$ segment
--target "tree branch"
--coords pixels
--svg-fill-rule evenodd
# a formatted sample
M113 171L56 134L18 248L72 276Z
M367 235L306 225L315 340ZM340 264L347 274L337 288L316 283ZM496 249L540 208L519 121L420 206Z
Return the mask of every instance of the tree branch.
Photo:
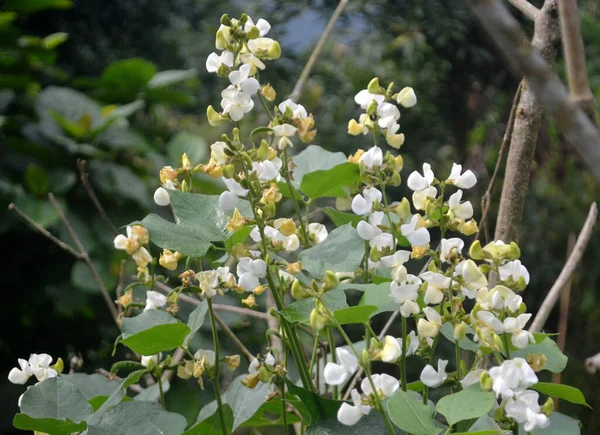
M335 24L349 0L340 0L340 1L329 21L314 49L309 58L298 80L295 85L293 90L289 97L293 101L297 101L301 94L304 85L309 76L316 61L326 41L334 27Z
M248 360L250 362L256 358L244 345L235 334L215 312L215 319L219 324L223 330L226 334L244 355ZM213 306L214 309L214 303Z
M527 84L535 93L539 100L553 117L558 126L577 150L593 175L600 180L600 133L582 110L571 100L567 91L556 75L550 68L542 56L527 43L525 35L517 22L500 0L468 0L474 13L502 51L507 61L514 71L528 79ZM554 9L556 2L547 0L536 22L536 28L541 19L549 15L543 11L549 8Z
M584 225L578 237L572 252L554 284L548 293L541 306L529 330L531 332L538 332L543 327L553 308L559 296L562 289L563 289L578 265L582 257L586 247L592 235L597 219L597 207L596 203L592 203Z
M522 13L533 21L537 21L536 20L540 12L540 10L526 0L509 0L509 4L510 3Z
M80 179L85 190L103 220L109 228L115 237L120 233L113 224L97 197L92 187L89 182L89 174L87 170L87 162L84 160L78 159L77 164L80 175Z
M559 11L563 48L563 52L565 59L569 89L572 98L586 113L595 125L598 125L594 99L588 80L584 47L580 26L580 20L576 0L558 0L559 4Z

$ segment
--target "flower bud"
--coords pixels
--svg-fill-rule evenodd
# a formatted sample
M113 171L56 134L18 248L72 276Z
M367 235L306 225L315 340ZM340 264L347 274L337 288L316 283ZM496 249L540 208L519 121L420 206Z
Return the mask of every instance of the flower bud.
M355 154L349 156L348 159L349 162L358 164L360 159L365 152L363 149L358 149Z
M229 33L229 31L222 28L220 28L217 32L216 34L215 45L217 49L222 50L226 48L228 44L226 33Z
M302 285L298 280L295 280L292 285L291 289L291 293L292 297L296 300L302 300L311 297L311 295ZM311 315L312 317L312 312Z
M297 228L293 219L289 218L281 218L274 221L274 227L280 231L284 236L289 236L293 234L296 234Z
M192 167L192 165L188 155L186 154L188 153L183 153L182 157L181 158L181 167L185 169L188 169Z
M171 250L164 249L161 255L159 260L159 264L165 268L172 271L177 269L178 260L183 256L178 252L173 253Z
M464 235L469 236L474 234L478 232L478 227L477 222L473 219L470 220L466 222L465 222L461 225L459 225L458 230Z
M377 111L378 104L377 103L375 100L372 100L367 107L366 112L369 116L371 116L376 115Z
M388 184L391 186L399 186L401 183L401 177L399 173L400 172L394 171L391 178L390 179L387 184Z
M261 93L265 98L266 99L271 102L275 100L276 96L276 92L273 87L269 84L267 84L261 88Z
M402 171L404 162L403 161L403 157L400 155L399 155L395 157L395 171L399 171L398 172Z
M61 373L63 372L64 368L64 363L62 359L62 358L59 357L54 365L50 366L50 368L55 370L56 372Z
M236 370L239 366L241 360L240 355L232 355L224 357L224 360L230 370L232 371Z
M359 135L363 133L363 128L355 119L351 119L348 123L348 134L355 136Z
M209 105L207 109L207 117L208 121L211 126L216 126L222 123L225 118L221 115L210 105Z
M265 205L258 211L262 211L262 216L266 219L268 219L274 217L276 213L276 207L275 203L269 203Z
M260 375L257 371L257 373L251 374L247 376L241 381L243 385L247 387L247 388L254 389L257 385L260 380Z
M417 102L417 98L415 93L412 87L405 87L397 94L396 98L397 102L403 106L403 107L408 108L413 107Z
M117 299L116 303L121 306L123 307L127 307L129 305L133 302L132 292L133 291L129 290L119 298Z
M274 60L278 59L281 55L281 48L278 42L277 41L273 41L270 48L267 52L267 59Z
M296 274L300 272L302 267L302 265L301 261L296 261L298 262L286 264L286 271L292 274Z
M222 166L222 175L226 178L233 178L235 172L235 168L234 165L230 164Z
M426 216L433 216L437 208L434 202L427 198L425 206L425 210Z
M479 240L475 240L471 245L469 249L469 256L474 260L482 260L488 257L482 248Z
M411 258L416 259L420 259L424 257L426 252L429 248L429 244L425 245L427 246L413 246L411 256Z
M263 364L259 370L258 372L260 377L260 381L264 383L268 383L271 379L273 375Z
M329 270L326 271L326 276L324 280L324 284L323 288L325 292L326 292L335 288L339 285L339 279L335 273Z
M255 299L254 294L251 293L246 299L242 299L242 303L250 308L252 308L256 306L257 305Z
M554 400L550 397L548 397L546 401L541 407L541 413L542 413L548 417L549 417L553 414L554 410Z
M406 197L404 197L398 205L393 209L394 213L396 213L404 222L410 215L411 217L411 210L410 203Z
M515 242L511 242L509 246L508 254L506 255L506 259L509 260L515 260L521 257L521 252L519 247Z
M398 134L396 134L389 136L386 137L386 142L387 140L388 145L396 149L400 149L400 147L404 144L405 140L405 135L402 133Z
M460 322L460 323L454 326L454 331L453 336L455 340L455 341L459 341L466 337L467 329L467 324L463 321Z
M377 248L377 246L372 246L369 253L369 259L374 262L378 262L381 258L381 254Z
M247 33L246 31L246 37L249 39L255 39L259 37L260 35L260 31L257 26L253 26Z
M328 325L331 320L326 310L322 309L322 304L317 300L316 306L311 312L310 316L310 320L311 326L314 331L319 331Z
M382 88L379 83L378 79L377 77L372 79L369 83L367 87L368 92L372 94L381 94L382 92Z
M491 391L493 386L493 381L492 379L487 372L488 371L485 371L481 373L480 380L480 385L483 391Z
M181 191L184 192L188 192L190 191L188 185L187 181L185 180L183 180L181 184Z
M220 23L225 26L231 26L231 22L228 16L228 14L223 14L220 19Z

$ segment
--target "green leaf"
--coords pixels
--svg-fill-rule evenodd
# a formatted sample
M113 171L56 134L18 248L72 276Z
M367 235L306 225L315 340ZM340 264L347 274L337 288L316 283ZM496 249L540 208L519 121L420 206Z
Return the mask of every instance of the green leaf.
M161 352L171 350L182 345L186 337L190 332L190 327L180 322L168 313L157 309L146 310L141 314L132 318L123 318L123 322L122 334L123 338L122 343L134 351L142 355L150 356Z
M231 248L239 243L244 243L249 236L251 232L255 226L253 225L249 225L231 234L229 238L227 238L225 242L225 246L228 252L231 252Z
M303 417L305 424L310 425L320 421L336 417L339 408L343 402L329 399L320 396L294 384L287 378L285 378L289 393L298 397L299 401L290 400L296 407Z
M346 435L385 434L389 433L386 423L379 412L372 412L366 416L363 416L359 422L352 426L347 426L340 423L336 417L321 421L319 421L309 426L306 432L307 435Z
M99 422L88 427L88 435L128 435L133 434L156 435L179 435L185 430L186 424L186 419L181 415L166 411L159 405L154 403L146 402L129 401L121 403L108 411L103 415Z
M232 431L231 427L233 426L233 413L230 406L225 403L223 405L223 411L226 428L221 428L221 419L216 407L216 402L211 402L211 403L204 408L208 408L213 403L214 403L214 412L209 416L203 419L181 435L194 435L217 434L230 434Z
M87 115L91 120L91 124L94 129L102 123L101 106L84 94L68 88L50 86L46 88L37 95L35 102L35 109L38 116L42 121L49 121L53 124L56 124L56 120L52 113L56 113L66 120L76 123L82 119Z
M454 328L451 322L447 322L442 325L440 331L444 337L452 343L455 344L454 335ZM477 352L479 346L469 338L465 337L459 341L459 346L464 349L469 350L473 352ZM473 331L469 326L466 331L469 333L473 333Z
M481 391L481 388L477 384L460 392L442 397L437 404L437 411L446 417L449 425L453 425L460 421L477 418L488 413L492 408L495 403L494 393L490 392Z
M357 164L346 162L327 170L320 170L305 174L300 187L301 191L311 198L332 197L346 197L351 193L357 190L361 182L359 166Z
M65 380L73 384L78 388L84 399L89 401L91 399L98 396L110 396L119 386L119 382L115 380L109 380L105 375L97 374L74 373L72 374L61 374L60 377Z
M61 32L50 34L46 36L42 39L42 44L45 49L51 50L56 48L68 40L69 36L67 33Z
M183 82L190 79L197 77L197 73L198 73L196 69L192 69L188 70L172 70L162 71L155 74L149 82L147 86L151 89L164 87Z
M566 385L542 382L540 382L530 387L530 388L548 396L554 398L562 399L574 403L586 406L591 408L591 406L587 403L583 394L578 388Z
M311 311L315 308L315 301L314 297L294 302L283 309L280 313L288 322L295 323L308 323L309 321ZM334 289L324 294L321 300L329 310L334 312L339 309L348 307L346 296L343 290L339 289Z
M336 166L347 162L347 158L343 153L339 152L334 153L327 151L321 147L316 145L310 145L291 159L294 165L293 174L293 179L292 183L296 189L299 189L303 181L305 174L317 171L330 169Z
M190 329L188 336L186 337L185 342L189 342L192 336L200 329L204 322L206 314L208 310L208 305L205 299L190 313L188 318L187 325Z
M198 258L204 256L212 244L206 237L201 229L175 224L166 220L155 214L150 214L143 219L140 223L148 230L150 236L151 242L161 248L179 252L184 255Z
M327 270L335 272L352 272L359 267L364 256L364 241L358 235L357 231L349 223L330 232L328 238L320 244L301 252L298 257L302 262L303 269L310 273L313 277L318 278L324 277Z
M83 430L86 426L84 420L93 413L93 409L75 385L59 377L53 377L28 388L22 398L20 409L22 414L18 414L14 422L16 428L43 431L49 433L66 434Z
M282 410L282 400L276 397L262 404L253 416L242 424L241 427L256 427L279 426L283 425ZM300 417L294 413L287 412L287 420L288 424L298 423L302 421Z
M168 160L169 164L175 167L181 167L181 157L186 152L190 160L193 165L198 164L208 159L210 152L209 147L204 139L200 136L196 134L188 132L179 132L170 140L166 146Z
M415 435L437 435L441 430L434 425L433 420L435 411L432 407L416 401L410 394L400 389L387 401L387 408L390 419L400 428Z
M6 0L3 5L3 9L16 12L19 14L29 14L48 9L66 9L72 7L72 0Z
M130 95L129 101L134 100L138 92L144 89L146 86L156 74L156 68L152 63L140 58L133 58L131 59L121 60L114 62L105 69L102 75L102 81L105 86L113 88L112 92L117 91L125 95Z
M536 429L530 432L530 435L581 435L580 421L558 412L554 412L550 418L550 426L544 429ZM526 433L522 424L518 433Z
M377 307L376 311L372 313L371 317L383 312L393 312L399 308L399 304L395 303L393 299L390 298L390 282L386 282L378 285L369 285L364 289L364 293L359 302L359 305L372 305Z
M360 305L351 307L339 309L333 312L335 318L340 325L347 324L363 324L368 321L371 316L377 311L377 307L372 305Z
M343 212L331 207L325 207L321 210L334 222L334 224L338 227L342 226L350 222L355 229L356 227L361 220L363 220L362 217L355 214Z
M52 204L46 199L35 199L28 195L23 195L15 200L15 205L24 213L37 223L44 228L48 228L56 224L61 220ZM64 201L59 198L59 202L66 213Z
M567 356L562 353L555 342L550 338L546 336L540 344L532 344L521 350L516 350L511 352L511 357L517 357L526 358L527 354L543 354L546 356L547 360L544 370L548 370L554 373L559 373L563 371L566 366L568 360Z
M29 164L25 170L24 179L24 183L26 187L32 194L37 195L42 195L48 192L49 184L49 177L46 171L42 168L37 165L33 164Z

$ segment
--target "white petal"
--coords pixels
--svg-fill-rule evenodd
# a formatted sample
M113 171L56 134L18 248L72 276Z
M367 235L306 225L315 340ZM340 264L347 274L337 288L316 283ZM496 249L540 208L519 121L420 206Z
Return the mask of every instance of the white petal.
M535 342L535 337L528 331L522 330L517 332L513 333L511 340L512 344L519 349L524 349L529 343L534 344Z
M227 210L233 210L236 206L238 204L239 200L238 196L231 192L227 191L223 192L222 192L219 198L219 205L222 209Z
M343 365L334 363L329 361L326 365L323 373L325 381L328 385L341 385L348 378L350 374Z
M257 21L256 26L260 31L260 37L264 36L268 33L271 28L271 26L269 22L261 18Z
M408 177L407 184L410 189L414 191L418 191L423 190L429 187L429 184L425 178L421 174L414 170Z
M259 285L259 281L258 277L251 273L243 273L239 278L238 283L243 289L249 292L253 290Z
M427 386L433 388L440 386L443 382L443 381L438 374L434 368L428 363L421 373L420 380Z
M125 250L126 248L127 237L121 234L120 234L116 236L114 240L114 246L116 249Z
M467 170L464 174L461 175L456 183L456 186L460 188L467 189L471 188L472 187L476 184L477 180L475 175L474 174L471 170Z
M397 98L397 102L403 106L403 107L408 108L413 107L417 102L417 98L415 93L412 87L405 87L398 93Z
M424 307L423 311L428 320L438 325L442 325L442 320L440 315L434 308L430 307Z
M217 72L221 64L221 59L220 61L219 55L213 52L208 57L206 61L206 68L208 72Z
M340 407L337 414L338 421L343 424L349 426L355 425L361 419L363 415L359 408L355 406L352 406L347 403L343 403Z
M372 204L365 199L362 195L358 194L353 198L351 207L353 212L358 215L363 216L371 212Z
M467 201L457 206L452 209L456 217L467 220L472 218L473 214L473 209L472 205L470 201Z
M360 237L364 240L370 240L374 238L378 235L382 233L382 230L378 228L373 226L365 221L360 221L357 227L357 231Z
M156 190L153 197L156 204L160 206L166 206L170 204L170 199L169 194L166 189L162 188L164 187L160 187L156 189Z
M342 364L349 372L353 372L357 369L358 365L358 359L350 352L343 348L336 348L336 353L338 362Z
M240 85L242 91L250 95L253 95L257 93L260 87L260 85L258 81L254 78L247 78L247 79L243 81Z
M29 378L30 376L23 371L18 369L19 368L14 368L9 372L8 379L9 381L14 384L25 384Z
M387 374L380 374L380 388L382 392L385 397L391 397L399 387L399 381L395 378Z

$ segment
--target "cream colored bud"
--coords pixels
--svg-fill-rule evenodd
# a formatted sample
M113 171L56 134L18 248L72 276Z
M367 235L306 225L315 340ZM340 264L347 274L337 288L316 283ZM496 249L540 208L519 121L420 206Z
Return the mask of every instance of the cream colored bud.
M243 385L247 387L247 388L254 389L257 385L260 380L260 375L257 371L257 373L251 374L247 376L241 381Z
M417 102L417 98L415 93L412 87L405 87L397 94L396 98L398 103L402 105L403 107L408 108L413 107Z
M401 201L393 210L395 214L396 214L404 221L410 217L411 215L411 210L410 203L407 198L404 197Z
M311 295L302 285L298 280L294 280L294 281L291 287L291 293L292 297L296 300L302 300L311 297Z
M161 255L159 260L159 264L165 268L172 271L176 270L177 266L178 260L182 258L182 255L178 252L173 253L171 250L164 249Z
M211 126L216 126L220 124L224 121L225 118L220 114L210 105L209 105L207 109L207 117L208 121Z
M401 172L402 171L404 162L403 161L403 157L400 155L399 155L395 157L395 171Z
M369 83L367 87L368 92L372 94L381 94L382 88L379 83L378 79L377 77L372 79Z
M541 413L542 413L548 417L550 417L553 413L555 408L554 401L551 397L548 397L546 401L542 406L541 409Z
M252 293L257 296L261 295L265 290L265 287L259 284L259 285L252 290Z
M483 391L491 391L493 386L493 381L492 379L487 372L488 371L485 371L481 373L480 378L480 385Z
M286 267L287 272L288 272L294 275L300 272L302 267L302 265L301 261L297 261L297 262L287 264Z
M178 175L178 171L170 166L164 166L160 171L159 176L161 183L162 184L166 184L167 180L171 181L175 181L177 179Z
M349 162L358 164L360 160L360 158L364 155L365 151L362 149L360 149L356 151L356 153L348 157L348 160Z
M433 338L438 335L440 329L440 325L426 320L422 318L418 321L417 325L417 329L419 336L427 338Z
M267 59L274 60L278 59L281 55L281 49L280 45L277 41L273 41L272 45L271 46L267 52Z
M240 355L231 355L225 357L225 362L230 370L232 371L236 370L239 366L241 361Z
M467 236L470 236L478 232L478 227L477 222L473 219L470 220L465 222L461 225L460 224L458 230L463 234Z
M398 134L394 134L386 137L386 142L387 140L388 145L396 149L400 149L400 147L404 144L405 140L405 135L402 133Z
M456 341L460 341L466 337L467 329L467 324L463 321L460 322L460 323L454 326L454 329L453 336Z
M193 166L192 165L188 155L186 154L188 153L183 153L182 157L181 158L181 164L182 168L187 169L188 169Z
M482 248L479 240L475 240L471 245L469 249L469 256L474 260L482 260L486 258L488 258L486 254Z
M363 132L363 128L355 119L351 119L348 123L348 134L356 136L362 134Z
M521 252L519 246L514 242L510 242L509 249L507 254L506 257L507 260L515 260L521 257Z
M261 93L265 98L266 99L271 102L275 100L276 96L276 92L273 87L269 84L265 85L261 88Z
M256 306L257 305L255 299L254 294L251 293L246 299L242 299L242 303L250 308L252 308Z
M234 208L234 212L232 218L227 217L227 222L226 227L227 231L233 233L238 231L245 227L245 218L241 214L237 208Z
M323 288L325 292L326 292L335 288L339 285L339 279L335 273L329 270L326 271L326 276L324 280L324 284Z
M289 218L282 218L274 220L274 227L280 231L284 236L289 236L293 234L296 234L297 228L293 219Z
M329 320L326 316L325 316L316 308L314 308L311 312L310 316L310 320L311 328L315 331L319 331L323 329L328 324Z

